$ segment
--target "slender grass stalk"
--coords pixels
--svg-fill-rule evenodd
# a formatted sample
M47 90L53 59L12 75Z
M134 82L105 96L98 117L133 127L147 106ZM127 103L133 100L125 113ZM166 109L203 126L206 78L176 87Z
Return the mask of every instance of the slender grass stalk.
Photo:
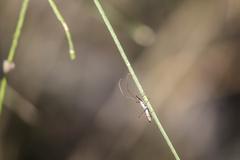
M5 96L7 85L7 80L5 76L1 81L0 96L0 114L1 114L3 106L3 104Z
M100 0L94 0L94 2L98 10L102 17L104 22L108 29L117 47L119 52L127 67L138 89L143 98L147 105L152 117L156 124L159 130L163 136L170 149L176 160L180 160L180 158L177 153L171 141L165 131L151 104L146 95L131 65L121 44L114 30L103 9L99 1Z
M28 8L29 0L24 0L22 4L18 20L17 24L13 38L12 44L10 50L8 54L8 59L7 57L8 62L13 62L16 52L16 47L17 49L19 39L21 34L23 24L25 19L27 8ZM7 84L7 80L5 76L1 81L0 96L0 113L1 113L4 100L6 91ZM1 63L0 65L2 65Z
M69 52L71 60L74 60L76 57L76 55L74 47L72 40L71 34L69 30L69 28L63 17L60 12L55 2L53 1L55 0L48 0L49 3L54 12L54 13L56 16L58 20L59 20L63 27L66 35L69 47Z

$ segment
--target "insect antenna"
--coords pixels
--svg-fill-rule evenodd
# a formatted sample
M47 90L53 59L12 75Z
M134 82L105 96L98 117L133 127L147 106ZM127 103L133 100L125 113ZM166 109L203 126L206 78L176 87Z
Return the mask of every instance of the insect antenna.
M121 92L122 95L127 98L135 101L137 100L134 98L135 97L131 95L132 93L128 91L128 88L127 90L130 95L125 94L122 88L122 80L124 79L120 79L119 82L119 88ZM128 84L127 83L127 85L128 85Z
M127 76L127 81L126 88L129 95L131 95L131 97L134 97L135 100L135 97L139 100L138 96L132 93L130 89L129 88L130 74L129 72ZM141 100L141 99L140 98L140 100Z

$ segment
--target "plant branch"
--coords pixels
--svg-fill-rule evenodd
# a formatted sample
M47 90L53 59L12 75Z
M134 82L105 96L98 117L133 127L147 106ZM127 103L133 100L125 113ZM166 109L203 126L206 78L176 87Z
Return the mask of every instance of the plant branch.
M139 91L147 105L152 117L156 124L159 130L163 136L170 149L176 160L180 160L180 159L172 143L164 129L152 106L145 93L130 63L122 46L114 30L103 9L99 1L100 0L94 0L94 2L98 10L102 17L104 22L108 29L116 45L119 52L129 71Z
M24 0L22 4L18 20L17 24L13 38L12 44L10 50L8 54L8 62L13 62L16 52L16 47L17 49L19 39L21 34L23 24L25 19L27 8L28 8L29 0ZM1 113L3 105L5 94L6 93L7 81L6 77L5 77L1 80L0 97L0 113Z
M55 0L48 0L48 1L50 5L53 10L53 11L57 18L59 20L63 27L66 35L69 47L69 52L71 60L74 60L76 57L76 55L74 47L72 40L71 34L70 33L69 28L63 17L60 12L55 2L53 1Z

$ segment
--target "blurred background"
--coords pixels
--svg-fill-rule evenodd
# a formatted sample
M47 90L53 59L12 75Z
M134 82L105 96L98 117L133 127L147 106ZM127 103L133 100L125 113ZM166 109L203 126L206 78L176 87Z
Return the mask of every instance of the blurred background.
M74 62L69 59L67 42L62 27L51 10L47 0L31 0L16 56L16 69L8 75L9 85L3 112L0 117L0 160L112 160L152 160L159 159L170 160L174 159L167 146L154 123L148 123L144 115L139 118L142 110L139 105L123 96L118 87L119 79L125 78L128 72L107 30L92 1L88 0L55 0L70 28L77 53L77 58ZM240 66L239 62L240 58L240 0L107 0L103 0L102 4L106 11L151 102L154 106L167 132L180 156L184 160L240 160L240 155ZM22 0L0 0L0 52L1 58L6 58L12 39ZM135 86L130 79L129 88L134 94L139 95Z

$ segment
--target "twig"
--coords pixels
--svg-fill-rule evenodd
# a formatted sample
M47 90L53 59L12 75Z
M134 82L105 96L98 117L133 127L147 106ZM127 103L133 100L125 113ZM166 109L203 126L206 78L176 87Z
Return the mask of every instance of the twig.
M74 46L72 40L72 39L68 26L60 12L56 4L53 0L48 0L49 3L54 12L54 13L56 16L58 20L59 20L63 27L66 35L69 47L69 52L71 60L74 60L76 57Z
M16 53L16 49L18 45L19 38L21 34L23 24L25 19L27 8L28 8L29 0L24 0L22 4L18 20L17 24L13 38L12 44L10 50L8 54L8 62L13 62ZM0 112L1 114L4 99L6 91L7 81L6 77L5 77L1 80L0 97ZM0 65L2 65L1 63Z
M98 10L102 17L104 22L108 29L117 47L121 56L127 67L138 89L150 111L151 115L157 126L159 130L163 136L170 149L176 160L180 160L180 159L171 141L165 131L157 116L144 91L133 69L130 63L122 46L114 30L103 9L99 1L100 0L94 0L94 2Z

